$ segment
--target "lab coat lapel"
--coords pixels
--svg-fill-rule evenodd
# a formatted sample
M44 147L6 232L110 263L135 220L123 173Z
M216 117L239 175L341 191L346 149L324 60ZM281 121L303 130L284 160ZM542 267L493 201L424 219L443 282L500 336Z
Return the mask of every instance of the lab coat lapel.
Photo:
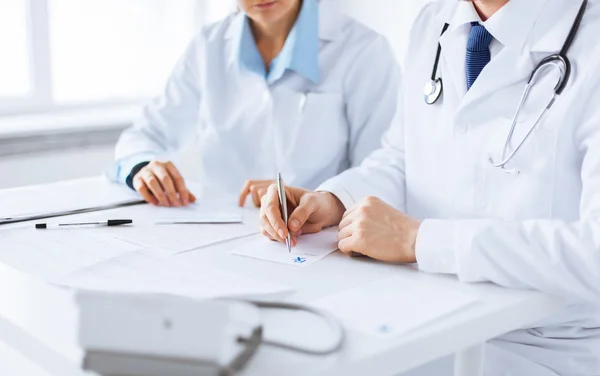
M558 53L562 47L574 22L582 3L581 1L570 1L553 4L553 8L543 13L537 21L532 33L531 51L535 53L544 53L549 54L554 53ZM562 17L556 17L556 14L560 14Z
M525 81L531 73L534 67L530 52L526 50L522 51L518 51L508 48L504 48L483 70L471 88L465 96L459 107L459 112L472 109L470 108L489 98L492 93L503 89L521 81L524 82L523 87L525 87ZM466 76L463 70L463 77Z
M459 98L464 97L467 91L466 78L465 70L466 70L465 54L468 36L465 28L461 26L453 30L450 30L440 38L440 43L442 47L443 57L447 69L442 70L446 77L443 77L444 80L452 80L453 85L443 85L446 87L454 87Z
M557 53L561 49L581 5L581 0L572 2L550 2L541 12L536 19L535 25L530 32L527 41L520 51L515 48L504 47L500 53L486 66L472 87L466 94L459 108L459 113L474 106L478 105L493 93L522 81L524 90L526 80L542 58L550 54ZM465 62L460 68L464 78ZM564 14L564 17L557 17L557 14Z
M241 12L230 16L229 21L225 35L225 42L224 49L226 56L226 63L228 69L235 65L237 65L239 58L240 39L242 35L242 30L244 26L245 19L245 15Z

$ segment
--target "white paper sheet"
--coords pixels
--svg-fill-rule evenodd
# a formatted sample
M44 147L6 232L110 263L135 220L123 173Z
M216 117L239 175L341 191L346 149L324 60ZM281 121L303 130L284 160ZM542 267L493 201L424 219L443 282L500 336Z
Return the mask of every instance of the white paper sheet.
M50 184L0 190L0 223L4 219L18 217L25 215L60 212L92 208L111 205L116 205L140 201L140 196L127 187L111 183L102 177L67 181Z
M222 224L243 223L243 214L242 209L233 203L224 202L221 206L216 206L207 199L197 202L184 207L176 207L172 208L164 207L152 207L150 213L154 219L154 222L158 224Z
M292 254L288 253L287 249L285 245L268 239L261 235L256 236L248 239L248 242L241 247L230 252L232 254L301 267L307 266L319 261L337 249L337 229L333 228L314 234L300 236L296 247L292 248Z
M4 230L0 231L0 261L16 269L41 279L45 280L89 266L143 248L139 245L100 233L91 228L35 230L32 223L30 227L26 227Z
M386 338L404 334L470 305L476 302L476 298L462 292L441 286L397 276L384 279L362 286L336 293L314 302L313 306L326 310L341 320L346 329Z
M165 258L152 256L160 252L147 252L143 251L126 254L79 270L63 277L54 279L53 283L66 287L100 291L139 293L160 293L197 298L238 297L262 297L274 295L278 296L293 291L287 286L264 282L257 279L245 278L213 268L205 268L178 263L172 258Z
M109 236L139 245L145 248L160 248L165 254L175 254L205 247L213 244L256 234L258 231L258 227L241 224L223 225L209 224L188 224L166 225L152 225L142 224L136 225L135 222L132 228L119 227L98 229Z
M244 224L179 224L159 225L154 222L158 214L173 209L177 212L177 208L160 208L148 204L124 207L105 211L81 214L73 218L56 218L43 220L48 223L58 223L83 220L96 221L111 219L133 219L133 225L120 227L95 227L94 232L126 241L145 247L159 248L169 254L173 254L207 246L212 244L259 233L259 226L254 219L259 216L256 210L244 209ZM210 206L211 213L215 212L215 207ZM4 230L0 225L0 231Z

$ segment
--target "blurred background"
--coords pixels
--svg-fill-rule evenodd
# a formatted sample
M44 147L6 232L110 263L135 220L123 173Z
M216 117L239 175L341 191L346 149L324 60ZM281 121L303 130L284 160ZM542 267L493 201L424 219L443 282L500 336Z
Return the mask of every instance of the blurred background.
M0 188L42 183L101 174L113 160L113 146L120 132L136 117L144 103L160 92L173 66L194 34L204 25L222 19L235 8L236 0L0 0ZM334 2L340 9L387 36L400 62L403 58L411 22L427 0L321 0ZM46 372L0 342L0 375L46 376ZM193 178L194 157L191 149L182 170L190 173L186 177Z
M236 0L0 0L0 188L42 183L101 174L113 160L113 146L121 130L132 122L145 102L160 92L173 66L195 33L204 25L221 19L235 9ZM399 60L403 60L411 23L427 0L321 0L333 2L340 9L388 37ZM193 179L193 147L182 169L188 179Z

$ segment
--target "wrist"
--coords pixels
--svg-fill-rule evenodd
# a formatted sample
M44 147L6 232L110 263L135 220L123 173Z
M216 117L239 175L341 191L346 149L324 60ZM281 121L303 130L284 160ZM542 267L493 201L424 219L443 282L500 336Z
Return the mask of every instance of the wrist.
M416 253L416 244L418 236L422 221L416 220L411 220L411 224L409 228L409 255L412 263L416 263L417 262Z
M330 192L317 192L323 196L327 203L326 207L328 208L329 214L328 216L327 227L336 226L339 224L346 210L345 206L339 198L334 194Z

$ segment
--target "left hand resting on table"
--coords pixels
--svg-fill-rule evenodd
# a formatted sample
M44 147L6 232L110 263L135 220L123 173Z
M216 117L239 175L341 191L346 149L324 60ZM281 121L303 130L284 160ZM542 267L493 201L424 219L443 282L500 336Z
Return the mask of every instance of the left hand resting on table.
M252 200L255 206L258 208L261 206L261 199L266 193L270 185L276 182L273 180L247 180L244 185L240 194L239 199L239 206L242 207L245 205L245 202L248 195L252 195Z
M338 246L341 251L347 254L357 253L386 262L411 263L416 262L415 247L418 232L421 222L411 218L379 199L372 197L368 197L347 211L339 225Z

